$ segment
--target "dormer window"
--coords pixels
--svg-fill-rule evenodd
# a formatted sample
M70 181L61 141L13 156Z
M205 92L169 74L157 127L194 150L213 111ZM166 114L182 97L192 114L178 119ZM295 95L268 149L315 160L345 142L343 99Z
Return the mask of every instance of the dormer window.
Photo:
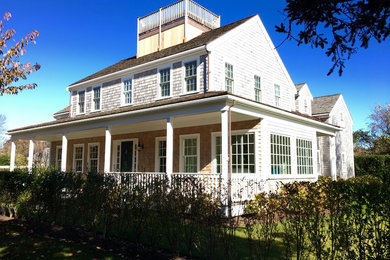
M132 104L132 97L133 91L132 87L133 85L132 78L128 79L123 81L123 104L125 105Z
M167 69L162 69L158 72L160 72L160 97L169 97L170 95L170 68L165 68Z
M78 112L79 114L84 113L85 113L85 91L81 91L79 92L78 93Z
M185 63L185 78L186 92L193 92L197 90L197 63L196 61L192 61L192 62Z
M230 63L225 63L225 87L226 91L231 92L233 92L234 81L233 74L233 65L229 64Z
M100 87L95 87L93 90L93 109L96 111L101 109L101 87L99 86Z

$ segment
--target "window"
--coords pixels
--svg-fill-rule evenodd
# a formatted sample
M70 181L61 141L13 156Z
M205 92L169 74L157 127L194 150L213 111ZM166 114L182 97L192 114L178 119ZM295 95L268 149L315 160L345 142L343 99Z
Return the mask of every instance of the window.
M181 163L182 167L182 171L186 173L194 173L200 171L198 170L199 160L199 136L197 135L193 135L189 136L181 136L181 143L182 161Z
M85 111L85 91L81 91L79 92L78 93L78 112L80 113L84 113Z
M83 172L83 150L84 146L82 145L75 145L74 148L74 170L79 173Z
M185 63L185 78L186 92L192 92L197 90L197 63L196 61L192 61L192 62Z
M94 110L100 110L101 94L101 87L97 87L93 89L93 98L94 106Z
M232 173L255 173L255 140L254 133L245 133L247 134L232 135ZM215 145L216 145L215 149L216 157L216 173L221 173L221 154L222 150L221 143L221 136L217 136L215 140L216 140Z
M275 106L279 107L280 105L280 86L275 84L274 86L275 98Z
M156 171L159 172L166 172L166 142L165 138L156 138Z
M170 96L170 68L168 68L160 70L160 97L166 97Z
M308 106L306 98L304 101L304 112L307 113L308 113Z
M99 158L99 144L89 144L89 172L96 173L98 172Z
M271 174L291 174L291 154L290 141L290 137L272 134L271 135Z
M233 92L234 81L233 76L233 65L229 64L230 63L225 63L225 87L226 91L231 92Z
M301 139L296 139L296 143L297 161L297 173L300 174L313 174L313 162L312 145L312 141L305 140Z
M128 80L123 81L123 95L124 99L123 104L127 105L132 103L132 79L128 79Z
M56 169L61 170L62 156L62 148L61 146L57 146L56 149L56 160L55 165Z
M255 97L255 101L260 102L261 102L261 80L259 76L255 75L254 78L254 83Z

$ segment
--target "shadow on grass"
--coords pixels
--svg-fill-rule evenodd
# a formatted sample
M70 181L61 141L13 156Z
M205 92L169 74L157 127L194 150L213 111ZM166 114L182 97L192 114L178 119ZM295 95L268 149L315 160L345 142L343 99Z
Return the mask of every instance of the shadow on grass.
M27 230L23 225L11 220L12 221L0 221L0 259L69 259L67 258L75 259L117 259L114 255L98 248L67 242L62 240L39 236L35 234L31 230Z

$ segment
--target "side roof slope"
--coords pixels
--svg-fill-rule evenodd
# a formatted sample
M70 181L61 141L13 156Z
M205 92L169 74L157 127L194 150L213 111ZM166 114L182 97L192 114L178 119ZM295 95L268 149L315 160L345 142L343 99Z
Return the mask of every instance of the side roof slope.
M316 97L313 98L312 109L312 113L313 115L324 114L329 114L332 110L337 101L341 95L342 94L333 94L335 95L331 95Z

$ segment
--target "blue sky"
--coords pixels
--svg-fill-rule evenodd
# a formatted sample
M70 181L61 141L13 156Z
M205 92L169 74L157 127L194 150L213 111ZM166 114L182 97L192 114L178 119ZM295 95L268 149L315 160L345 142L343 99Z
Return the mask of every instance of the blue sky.
M39 86L34 90L24 91L18 95L5 95L0 98L0 113L7 117L6 129L10 129L53 120L52 114L69 105L69 93L65 90L68 85L105 67L136 54L136 17L145 15L173 2L166 0L161 1L105 0L36 0L3 0L0 7L0 16L6 11L13 13L9 24L17 31L15 39L19 39L32 30L37 29L40 33L36 45L28 45L27 52L23 57L23 61L37 62L42 66L40 71L33 73L25 82L35 82ZM372 41L368 49L361 49L346 64L346 68L342 77L335 73L330 76L326 76L331 64L330 59L325 55L323 50L313 49L307 46L297 46L295 42L286 42L277 50L295 83L307 82L314 96L342 93L348 105L354 121L354 130L366 127L370 115L375 105L390 102L390 39L380 44ZM280 0L268 1L222 1L214 1L198 0L197 2L220 16L222 25L235 21L254 14L259 14L276 47L283 39L283 35L275 32L274 26L280 24L284 19L282 12L286 2Z

